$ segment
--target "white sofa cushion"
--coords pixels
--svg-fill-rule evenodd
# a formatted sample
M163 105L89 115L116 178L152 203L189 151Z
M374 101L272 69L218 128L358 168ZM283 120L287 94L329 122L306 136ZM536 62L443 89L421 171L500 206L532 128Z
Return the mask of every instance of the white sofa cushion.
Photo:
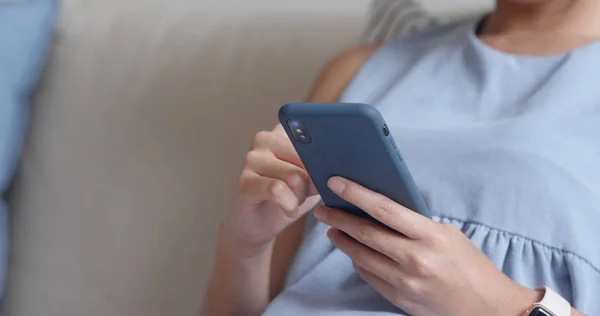
M493 5L493 0L468 0L445 2L437 0L373 0L372 3L368 22L361 39L363 43L385 42L420 31L441 23L471 15L480 14L491 9Z
M367 43L380 42L384 42L422 30L437 24L440 22L440 18L436 16L424 8L421 3L416 0L376 0L372 2L369 21L363 33L361 41Z
M365 0L298 1L290 9L287 1L208 0L132 1L112 0L64 0L52 59L33 107L30 136L23 157L12 201L14 238L6 301L7 316L138 316L197 315L212 260L214 237L219 219L227 209L240 165L253 133L276 124L278 107L287 102L302 100L320 67L337 52L355 44L362 28L368 4Z
M7 316L135 316L196 315L211 265L217 223L228 206L241 161L252 134L275 124L277 110L281 104L302 100L321 66L338 51L355 45L363 28L369 2L365 0L306 0L293 2L274 0L173 0L169 1L119 0L64 0L53 57L32 113L32 128L21 166L13 200L13 249L6 304Z

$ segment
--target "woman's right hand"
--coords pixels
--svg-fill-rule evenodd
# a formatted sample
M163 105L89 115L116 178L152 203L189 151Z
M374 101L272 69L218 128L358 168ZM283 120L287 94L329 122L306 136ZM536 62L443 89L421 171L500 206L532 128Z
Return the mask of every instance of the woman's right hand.
M246 155L242 171L237 183L237 191L233 206L230 210L222 226L222 233L226 234L230 242L234 242L237 249L252 253L268 248L282 231L309 211L316 202L317 191L302 163L296 151L281 125L277 125L272 131L263 131L256 134L252 143L252 148Z

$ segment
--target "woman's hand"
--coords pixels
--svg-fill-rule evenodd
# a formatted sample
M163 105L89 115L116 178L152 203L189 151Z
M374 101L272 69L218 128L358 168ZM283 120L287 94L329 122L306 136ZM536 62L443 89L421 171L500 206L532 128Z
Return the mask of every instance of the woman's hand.
M246 155L242 171L237 183L237 192L234 204L224 222L222 226L222 233L226 234L227 240L234 243L236 251L241 251L252 255L268 247L282 231L312 208L319 199L312 199L306 203L307 199L318 194L293 146L281 125L277 125L272 131L264 131L257 134L254 138L251 149Z
M327 233L333 244L351 258L356 270L366 282L393 304L412 315L421 316L452 316L487 315L520 316L534 303L541 299L539 293L516 284L495 267L493 263L460 231L451 224L440 224L409 210L387 198L350 181L336 177L329 181L330 188L345 200L355 205L395 231L384 228L374 223L351 215L343 211L321 207L317 208L315 216L323 222L334 227Z

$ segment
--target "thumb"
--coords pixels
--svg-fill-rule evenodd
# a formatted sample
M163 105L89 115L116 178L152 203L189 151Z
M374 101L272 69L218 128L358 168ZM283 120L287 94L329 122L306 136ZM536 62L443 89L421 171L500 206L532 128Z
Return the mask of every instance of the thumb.
M319 193L317 189L312 180L309 180L308 189L308 196L311 197L318 195L319 195Z
M313 195L305 200L305 202L297 208L296 212L294 212L293 217L296 218L300 218L316 207L319 202L320 202L321 198L317 195Z

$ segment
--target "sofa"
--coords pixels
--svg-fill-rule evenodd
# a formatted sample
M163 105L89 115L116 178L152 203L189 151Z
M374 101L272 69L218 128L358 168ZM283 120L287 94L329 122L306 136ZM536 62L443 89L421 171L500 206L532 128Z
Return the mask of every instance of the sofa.
M196 315L212 263L213 249L218 222L227 209L243 156L254 132L274 126L278 107L285 102L302 101L320 67L338 51L356 45L365 23L369 5L368 0L290 1L264 0L183 0L161 1L63 0L52 50L43 76L33 100L28 134L19 169L10 194L11 248L6 296L4 300L5 316L133 316ZM462 14L490 5L476 0L453 1L429 0L424 4L438 14Z

